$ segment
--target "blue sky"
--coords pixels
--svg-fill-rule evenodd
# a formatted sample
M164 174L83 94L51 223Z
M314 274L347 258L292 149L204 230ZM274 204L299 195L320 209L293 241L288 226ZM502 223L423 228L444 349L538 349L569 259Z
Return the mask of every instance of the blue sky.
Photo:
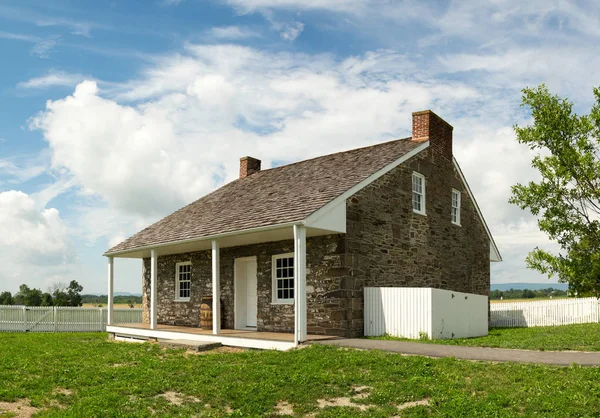
M101 255L107 248L177 208L235 178L241 155L260 157L266 167L410 135L410 112L430 108L455 126L454 150L506 261L492 266L492 282L545 281L544 277L525 268L523 257L536 245L552 249L556 247L538 232L534 218L507 204L511 184L536 178L529 165L531 154L515 142L512 125L529 123L527 112L519 106L521 88L544 82L556 93L574 100L578 112L588 112L599 66L600 9L596 2L498 0L493 2L462 1L318 0L167 0L90 2L92 1L4 1L0 6L0 197L0 290L16 290L21 282L45 289L55 282L79 281L87 292L105 292L106 261ZM116 291L140 292L141 270L139 261L116 261Z

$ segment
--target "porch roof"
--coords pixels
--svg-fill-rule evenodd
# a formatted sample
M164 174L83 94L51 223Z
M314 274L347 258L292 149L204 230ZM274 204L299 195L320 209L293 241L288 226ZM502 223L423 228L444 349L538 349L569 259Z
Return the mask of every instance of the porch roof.
M177 211L141 231L107 251L105 255L112 255L133 252L155 246L188 242L238 232L250 232L277 226L287 226L303 220L367 178L422 145L408 138L328 155L258 172L247 177L233 181Z

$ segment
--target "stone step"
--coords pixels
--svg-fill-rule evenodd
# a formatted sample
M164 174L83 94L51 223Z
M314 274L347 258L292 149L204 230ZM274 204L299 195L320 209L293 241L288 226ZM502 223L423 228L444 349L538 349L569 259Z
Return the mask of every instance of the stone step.
M201 351L205 351L220 347L223 345L219 342L205 342L195 341L180 339L158 339L159 345L164 346L170 348L183 348L189 350L201 352Z

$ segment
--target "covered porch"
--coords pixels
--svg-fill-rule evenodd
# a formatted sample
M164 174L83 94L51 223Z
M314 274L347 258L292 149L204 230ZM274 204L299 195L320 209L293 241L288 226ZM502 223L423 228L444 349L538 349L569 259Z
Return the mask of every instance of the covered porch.
M306 284L307 266L307 238L345 233L345 201L331 210L300 222L263 227L189 240L172 242L106 254L108 261L108 313L107 332L130 339L182 339L194 341L211 341L230 346L253 348L286 350L311 340L333 337L322 335L307 335L307 288ZM268 329L261 329L261 324L256 322L257 300L256 257L246 257L235 256L232 272L231 254L225 255L227 276L234 276L233 286L231 280L226 282L230 293L233 288L234 296L228 295L232 302L235 317L233 329L222 329L221 310L222 270L222 249L233 251L237 248L251 248L255 245L285 241L293 240L293 253L285 254L294 274L290 276L284 275L287 288L282 295L289 295L286 303L293 312L293 332L272 332ZM168 325L159 321L159 308L158 265L159 257L182 255L200 252L210 254L210 270L212 281L209 292L205 289L203 295L212 297L212 329L197 328L193 326ZM114 285L115 281L114 261L115 257L146 259L146 267L149 259L148 323L121 325L114 323L113 306ZM254 258L254 282L238 281L239 269L252 268L252 258ZM278 309L279 302L273 297L272 303L263 303L261 309ZM252 292L246 288L254 285L254 323L246 317L252 315ZM277 270L274 258L272 270ZM272 288L274 296L279 289ZM164 286L161 291L164 299ZM273 283L277 282L274 275Z

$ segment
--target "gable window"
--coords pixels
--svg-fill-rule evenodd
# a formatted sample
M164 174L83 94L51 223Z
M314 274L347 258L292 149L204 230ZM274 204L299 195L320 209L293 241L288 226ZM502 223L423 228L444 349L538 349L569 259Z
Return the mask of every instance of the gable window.
M412 202L413 212L421 214L425 214L425 177L421 174L413 171L412 180Z
M451 220L453 224L460 225L460 218L461 198L461 194L459 190L453 189L452 192L452 201L451 216Z
M189 301L191 293L191 262L182 262L176 264L176 285L175 300L182 301Z
M294 253L286 253L288 254L275 255L272 259L273 289L273 303L294 303Z

